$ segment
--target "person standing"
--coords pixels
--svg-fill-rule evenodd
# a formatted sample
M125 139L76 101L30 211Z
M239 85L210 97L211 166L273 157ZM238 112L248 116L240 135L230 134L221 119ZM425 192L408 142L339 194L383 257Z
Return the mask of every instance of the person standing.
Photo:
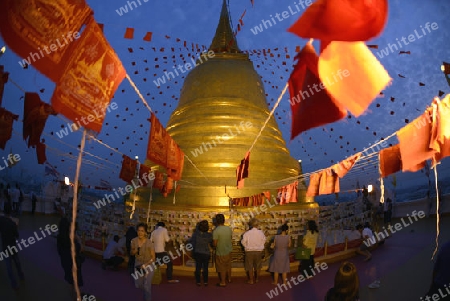
M113 268L113 270L118 270L118 266L123 262L124 262L124 258L120 256L118 256L118 253L120 253L122 249L119 244L119 236L115 235L113 239L107 246L103 254L102 268L105 270L109 266Z
M6 202L6 197L4 193L4 188L3 183L0 183L0 211L4 211L4 206Z
M152 280L156 267L155 262L156 258L155 249L154 245L151 240L147 238L147 225L143 223L139 223L137 227L137 234L138 236L131 241L131 249L130 254L135 257L135 270L143 274L139 277L136 271L135 284L136 288L144 289L143 290L144 301L151 301L151 288Z
M32 191L30 195L31 197L32 206L32 210L31 211L32 215L34 215L36 209L37 197L33 191Z
M386 227L390 226L391 222L392 214L393 205L392 207L392 200L389 198L388 197L386 201L384 204L384 223Z
M0 232L2 240L2 246L1 250L3 254L7 254L9 255L4 257L4 259L6 265L8 277L9 277L12 288L18 291L19 287L14 275L12 265L12 260L16 267L19 277L23 282L25 279L24 274L22 270L18 254L18 250L16 245L16 241L19 237L18 228L16 224L9 216L11 212L11 208L9 203L7 203L4 208L4 212L5 216L0 216Z
M226 285L226 281L231 282L231 263L232 241L232 231L230 227L224 225L225 221L225 218L223 214L217 214L215 218L217 226L213 232L213 245L216 249L216 260L215 258L216 269L218 273L220 282L216 286L225 287Z
M71 243L70 234L71 222L67 218L63 217L60 221L58 229L59 231L57 238L57 250L60 257L60 261L64 272L64 280L72 286L73 293L75 293L74 286L74 282L72 270L73 266L73 262L71 252ZM84 260L82 253L82 247L79 239L76 235L74 240L75 246L75 259L77 270L77 278L78 286L81 287L84 285L82 274L82 264Z
M126 235L126 244L125 242L128 258L128 270L130 274L134 273L135 269L135 256L133 255L131 255L131 240L138 236L136 231L134 227L132 226L130 226L127 231L125 237Z
M309 220L307 226L308 228L303 238L303 247L311 250L310 257L309 259L302 259L300 262L300 273L306 275L312 275L312 270L315 265L314 256L319 234L317 225L314 220Z
M209 228L208 220L202 220L199 224L191 239L191 242L193 246L193 252L196 263L195 275L197 286L201 286L200 276L202 271L203 274L203 282L204 286L208 286L208 269L209 261L211 256L210 247L212 244L212 234L208 232Z
M11 188L10 190L10 184L7 184L7 185L3 192L4 192L5 202L5 206L8 203L9 204L11 209L13 208L12 205L10 192Z
M17 208L18 212L18 216L20 216L22 213L22 209L24 198L24 197L23 193L18 184L16 184L16 188L19 192L19 196L18 209Z
M170 257L166 251L165 252L166 243L170 241L170 238L164 222L158 222L155 230L151 234L151 241L153 242L155 249L157 262L158 260L167 264L166 276L169 283L178 283L179 281L172 278L173 276L173 263Z
M13 213L17 216L19 212L19 205L20 191L17 189L18 185L19 184L16 184L16 188L12 188L8 189L8 193L11 199L12 205L12 209Z
M266 238L263 232L259 229L259 222L256 218L252 218L249 223L250 229L244 233L243 237L241 242L245 249L245 269L247 273L248 280L247 283L249 284L253 284L258 282L261 268L262 264L262 259Z
M274 249L274 253L270 259L269 268L269 272L274 273L274 280L272 284L277 285L278 283L279 274L282 273L282 278L283 284L287 284L287 275L290 271L289 249L291 245L291 240L288 234L288 225L284 223L281 227L281 233L275 236L274 241L270 247Z

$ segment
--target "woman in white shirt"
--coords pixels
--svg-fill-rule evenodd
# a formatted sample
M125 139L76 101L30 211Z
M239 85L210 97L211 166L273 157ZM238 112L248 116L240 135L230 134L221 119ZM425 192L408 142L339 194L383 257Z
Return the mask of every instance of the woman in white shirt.
M306 278L310 278L314 275L311 270L314 268L314 255L317 243L318 238L318 234L319 234L317 225L314 220L309 220L307 224L308 228L303 238L303 247L311 250L310 257L309 259L304 259L300 261L299 272L305 276Z

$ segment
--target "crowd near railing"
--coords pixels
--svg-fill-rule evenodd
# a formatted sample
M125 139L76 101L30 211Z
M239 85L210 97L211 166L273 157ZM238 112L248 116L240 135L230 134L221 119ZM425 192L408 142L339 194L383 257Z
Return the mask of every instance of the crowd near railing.
M360 235L355 228L357 224L375 223L376 209L368 210L365 203L357 201L353 202L339 203L333 206L320 206L318 211L303 212L279 211L291 217L284 220L301 228L308 219L317 219L319 227L319 237L315 257L328 256L356 248L361 244ZM96 254L101 255L112 236L116 234L123 238L120 242L124 244L124 236L130 221L130 215L124 204L112 203L98 211L92 204L93 200L82 199L79 206L79 233L85 244L86 251ZM394 204L393 213L393 218L405 217L413 211L423 211L427 216L436 214L436 199L424 199ZM60 199L38 196L34 213L66 215L71 213L70 199L65 202ZM188 233L192 233L195 228L195 217L200 217L194 214L185 217L193 223L186 224L186 232L174 239L173 248L175 250L188 241L189 237ZM241 262L244 254L243 248L239 244L239 240L235 238L233 253L235 262ZM173 261L175 265L193 266L193 260L188 252ZM450 195L444 195L440 201L440 213L450 213ZM298 243L305 231L297 230L290 236L293 240L292 261L294 261L293 254ZM30 212L32 208L31 196L25 193L22 205L22 212ZM131 219L136 223L145 219L146 215L138 210ZM152 222L165 217L162 211L156 211L152 213ZM269 242L273 235L273 227L266 226L266 235ZM269 247L270 243L267 243L266 260L270 257L271 251ZM278 220L276 215L273 221ZM181 224L185 223L180 218ZM240 233L246 230L242 228Z

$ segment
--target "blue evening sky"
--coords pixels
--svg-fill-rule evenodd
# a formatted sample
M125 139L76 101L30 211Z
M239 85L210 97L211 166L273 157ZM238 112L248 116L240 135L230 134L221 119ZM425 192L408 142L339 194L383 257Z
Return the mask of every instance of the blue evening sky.
M353 116L339 122L307 131L289 143L291 116L287 93L275 113L275 117L292 156L302 160L304 172L310 172L327 167L388 136L405 125L405 119L411 121L420 115L440 90L450 94L450 88L440 68L443 61L450 61L450 19L450 0L407 1L390 0L388 21L382 35L366 43L379 45L379 49L372 49L374 54L416 31L422 34L420 38L399 50L410 51L409 55L390 51L380 60L393 79L392 85L383 91L384 97L375 99L365 114L357 118ZM190 60L189 55L199 56L190 50L191 43L209 46L216 29L222 4L220 0L200 0L192 1L170 0L135 1L113 0L105 1L87 0L98 23L103 23L105 36L120 57L128 73L160 120L166 125L171 113L176 107L183 81L182 75L157 88L152 81L164 75L164 70L171 70L174 65L184 64L181 55ZM231 0L229 6L234 28L245 9L244 25L236 37L241 50L255 50L270 49L274 57L252 54L250 58L264 81L269 107L273 106L288 78L291 71L296 46L303 46L307 41L287 32L287 28L296 21L302 12L300 1L286 0L256 0L253 8L249 0ZM149 128L149 112L141 102L126 78L119 87L113 100L118 108L108 113L98 138L113 148L118 148L120 154L110 150L94 141L87 141L86 150L97 157L85 155L87 161L83 163L81 181L86 184L98 185L101 178L107 180L115 187L125 185L119 178L121 153L133 157L137 154L142 162L146 152ZM58 117L50 116L42 136L48 145L47 159L61 173L74 178L77 149L81 138L81 132L72 133L61 139L55 134L68 122ZM10 74L10 78L27 91L39 93L43 101L50 102L55 85L32 67L24 69L17 63L21 59L8 48L0 62ZM34 150L28 150L21 136L23 123L15 121L13 137L7 144L5 150L0 152L0 157L12 152L20 155L21 160L13 169L0 171L0 178L13 179L21 175L32 174L38 183L44 175L44 165L38 165ZM23 118L23 92L10 82L5 87L2 106ZM363 171L361 166L341 182L342 189L350 189L358 177L362 185L374 182L378 176L376 164L368 164ZM287 18L255 35L251 30L263 21L287 10ZM406 179L425 183L425 175L419 172L400 175L399 179ZM438 28L424 35L420 29L428 22L437 24ZM126 27L135 28L134 40L123 39ZM449 171L447 158L437 170L444 173ZM153 32L152 42L141 40L146 32ZM128 11L120 16L117 11L126 6ZM130 10L128 3L135 2L137 6ZM183 41L187 41L189 50L183 47ZM395 137L387 142L397 144ZM287 60L285 47L291 57ZM313 44L318 50L318 41ZM0 37L0 48L4 44Z

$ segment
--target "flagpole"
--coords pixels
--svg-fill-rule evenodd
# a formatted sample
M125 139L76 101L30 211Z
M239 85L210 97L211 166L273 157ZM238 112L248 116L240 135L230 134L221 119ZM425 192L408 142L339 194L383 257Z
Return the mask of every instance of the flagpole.
M74 192L72 212L72 219L70 233L71 246L72 268L72 273L75 291L77 296L77 300L81 300L79 286L78 287L77 270L76 258L75 241L75 226L77 214L78 196L78 187L79 177L82 160L82 156L85 145L86 130L84 128L81 141L80 149L77 161L76 171L74 183Z
M148 207L147 216L147 225L149 224L149 220L151 208L152 196L152 187L151 185L150 190L149 203Z

